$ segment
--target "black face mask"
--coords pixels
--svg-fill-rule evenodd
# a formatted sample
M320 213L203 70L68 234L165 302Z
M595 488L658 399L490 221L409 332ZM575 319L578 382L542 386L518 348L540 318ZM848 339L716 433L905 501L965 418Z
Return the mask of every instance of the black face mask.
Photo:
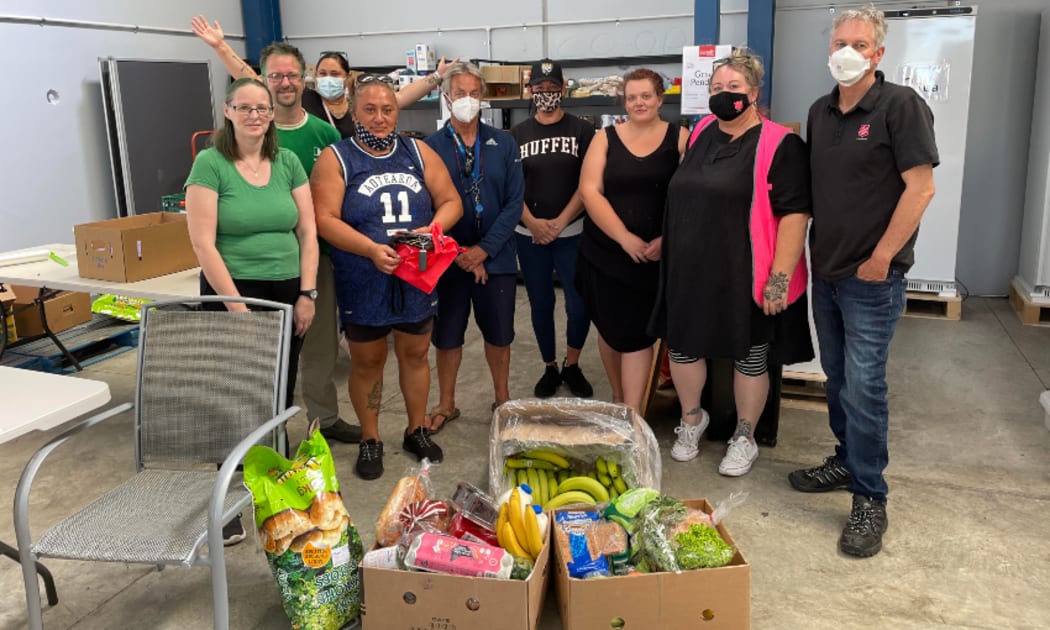
M726 91L722 91L714 95L709 98L709 107L712 113L719 119L727 122L735 119L745 112L751 104L746 93L738 93Z

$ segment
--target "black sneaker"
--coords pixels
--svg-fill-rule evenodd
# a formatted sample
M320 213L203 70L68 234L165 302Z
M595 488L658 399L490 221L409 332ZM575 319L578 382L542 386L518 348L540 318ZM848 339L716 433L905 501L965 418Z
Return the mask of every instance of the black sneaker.
M414 454L421 462L425 457L433 463L441 462L443 458L443 452L440 446L433 442L429 431L424 427L421 426L411 433L406 433L403 442L403 448L407 451Z
M559 372L557 367L553 365L546 365L544 373L534 387L534 396L540 398L546 398L554 396L558 388L562 381L562 376Z
M858 557L871 557L880 551L882 546L882 537L888 526L888 522L885 505L873 499L859 495L853 495L852 509L848 522L844 528L839 540L839 550L846 554Z
M361 426L352 425L339 418L333 425L326 427L321 427L319 432L328 440L333 440L344 443L360 443L362 435Z
M359 453L355 468L356 472L362 479L369 480L373 480L379 478L383 473L383 443L375 439L371 439L366 441L361 441L359 445Z
M823 464L813 468L796 470L790 473L788 477L791 485L796 491L811 493L825 492L848 488L851 480L850 473L842 463L834 456L828 456Z
M560 378L568 385L572 394L577 397L584 398L589 398L593 396L593 388L580 369L578 364L568 365L563 362Z
M229 546L235 545L246 539L246 534L241 519L241 514L238 514L235 518L223 526L222 532L223 536L223 546Z

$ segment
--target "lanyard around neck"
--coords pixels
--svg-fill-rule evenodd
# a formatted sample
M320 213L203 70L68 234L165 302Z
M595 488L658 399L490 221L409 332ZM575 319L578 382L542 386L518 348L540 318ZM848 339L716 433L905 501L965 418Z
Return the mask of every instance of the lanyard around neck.
M481 131L480 124L476 134L473 150L473 163L470 176L471 178L471 186L469 191L472 196L475 208L475 212L479 215L483 212L483 207L480 201L480 184L482 177L482 170L481 165L482 159L480 139ZM465 166L468 161L466 146L461 137L449 123L447 128L455 143L459 157L462 159Z

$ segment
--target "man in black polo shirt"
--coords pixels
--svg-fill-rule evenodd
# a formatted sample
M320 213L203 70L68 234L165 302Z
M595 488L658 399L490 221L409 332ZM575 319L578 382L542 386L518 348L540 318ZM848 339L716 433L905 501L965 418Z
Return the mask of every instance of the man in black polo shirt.
M851 516L839 540L840 551L865 558L879 552L888 522L885 507L888 488L882 473L888 462L887 436L888 420L885 373L890 342L905 302L905 274L914 262L914 245L920 220L934 193L933 170L939 160L934 138L932 111L913 89L887 82L882 72L874 70L883 57L886 23L883 13L870 6L841 13L834 20L828 65L838 85L811 106L807 126L812 175L813 219L810 242L813 272L812 301L822 365L826 375L830 427L838 441L836 452L820 466L790 473L791 486L802 492L822 492L847 487L853 495Z

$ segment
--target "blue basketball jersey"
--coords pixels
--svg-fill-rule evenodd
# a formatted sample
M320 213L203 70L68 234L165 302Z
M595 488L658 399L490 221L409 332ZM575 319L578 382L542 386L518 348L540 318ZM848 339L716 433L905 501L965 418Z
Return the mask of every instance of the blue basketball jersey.
M375 156L362 149L352 137L332 145L343 171L346 188L341 214L343 221L376 243L389 243L393 232L428 226L434 217L432 200L424 182L423 162L415 140L398 137L392 152L382 156ZM394 276L379 272L369 258L346 252L333 246L331 253L341 320L344 324L375 326L419 322L436 313L437 295L425 293Z

